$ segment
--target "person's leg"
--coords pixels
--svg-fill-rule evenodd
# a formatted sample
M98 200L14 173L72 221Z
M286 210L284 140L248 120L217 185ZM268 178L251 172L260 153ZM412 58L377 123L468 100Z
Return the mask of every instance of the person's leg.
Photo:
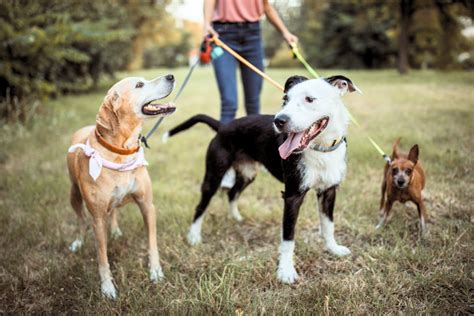
M220 122L225 124L233 120L235 117L237 109L237 93L236 70L237 62L234 57L227 52L223 52L225 53L212 61L215 75L219 90L220 95L221 109Z
M260 114L260 97L263 81L262 77L246 66L241 63L240 67L245 99L245 106L247 115L256 114ZM242 47L242 51L241 52L242 56L259 69L263 71L264 68L263 63L263 50L260 29L258 26L253 26L245 35L245 41Z

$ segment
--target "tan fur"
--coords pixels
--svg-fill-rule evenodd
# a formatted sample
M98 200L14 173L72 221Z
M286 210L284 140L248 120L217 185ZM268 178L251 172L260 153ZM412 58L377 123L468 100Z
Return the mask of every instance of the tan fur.
M422 193L425 186L425 173L421 162L418 158L418 146L414 145L411 149L409 154L399 153L398 148L401 139L397 139L393 147L392 160L390 165L387 163L384 168L384 176L382 186L382 192L380 205L381 221L377 227L379 228L386 224L389 215L394 202L397 201L404 203L411 200L417 207L420 219L420 226L422 233L425 229L425 222L429 219L427 211L424 204ZM412 170L408 183L406 188L401 189L394 185L393 169L403 172L407 170Z
M98 262L102 285L102 293L111 298L115 298L116 294L112 281L107 254L107 224L110 218L113 235L121 234L117 221L116 209L131 201L135 202L140 208L147 229L151 279L155 280L162 276L157 246L156 231L156 218L151 186L151 181L146 167L140 167L134 170L122 172L104 168L95 182L89 174L89 157L85 156L82 150L77 150L73 153L69 153L67 157L67 164L72 185L70 197L71 204L79 219L79 240L83 240L86 230L85 217L83 206L84 202L92 218L93 227L98 255ZM143 118L138 117L136 113L137 102L131 99L130 91L135 86L124 81L116 89L112 88L104 99L97 115L95 126L87 126L77 131L72 138L72 144L85 143L88 139L90 144L104 159L118 163L124 163L134 159L137 154L127 155L119 155L108 150L99 144L94 134L96 127L106 141L118 147L130 148L137 145L138 136L142 128Z

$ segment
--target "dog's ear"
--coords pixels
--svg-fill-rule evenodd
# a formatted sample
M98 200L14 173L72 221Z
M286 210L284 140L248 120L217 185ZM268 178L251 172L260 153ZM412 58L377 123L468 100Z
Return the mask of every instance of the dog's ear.
M118 124L118 116L117 111L120 107L119 93L115 92L109 92L104 99L102 104L96 117L96 123L100 129L113 130L115 124Z
M286 82L285 81L284 93L287 93L291 88L297 84L307 80L309 79L307 77L295 75L288 78Z
M411 161L415 164L417 163L419 155L419 148L417 144L415 144L410 150L408 155L408 159Z
M393 145L392 157L391 158L392 161L398 158L399 157L398 154L398 146L401 140L400 136L395 142Z
M323 79L326 81L337 89L338 89L340 95L342 96L349 92L350 93L356 91L362 94L362 91L348 78L344 76L340 75L330 77L326 78Z

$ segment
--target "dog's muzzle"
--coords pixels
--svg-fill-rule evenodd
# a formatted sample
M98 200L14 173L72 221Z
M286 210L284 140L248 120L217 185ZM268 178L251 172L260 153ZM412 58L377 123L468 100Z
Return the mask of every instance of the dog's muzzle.
M275 115L274 122L273 120L274 125L279 132L283 131L290 118L289 117L289 116L285 114L281 114L276 116Z

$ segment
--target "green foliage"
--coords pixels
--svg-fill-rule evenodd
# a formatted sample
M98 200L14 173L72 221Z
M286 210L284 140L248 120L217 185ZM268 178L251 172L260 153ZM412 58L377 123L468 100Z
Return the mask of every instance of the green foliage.
M191 41L190 43L191 34L182 30L181 39L176 43L165 43L146 49L143 56L144 60L143 65L145 69L161 67L173 68L186 65L188 60L187 55L191 47Z
M47 97L65 92L80 92L95 86L103 73L112 75L113 71L123 66L128 58L127 45L134 32L126 20L126 11L113 1L98 2L94 1L81 1L40 0L36 1L0 1L0 40L3 46L0 52L0 98L5 99L8 92L21 100L26 97L36 97L43 100ZM0 109L0 117L6 117L9 111L3 105Z

